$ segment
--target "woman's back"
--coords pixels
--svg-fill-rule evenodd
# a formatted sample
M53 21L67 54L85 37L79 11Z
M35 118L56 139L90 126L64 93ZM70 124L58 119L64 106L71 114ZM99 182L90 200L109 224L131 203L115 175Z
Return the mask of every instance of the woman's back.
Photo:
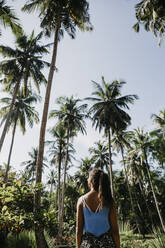
M90 192L86 194L82 197L85 201L86 205L90 208L91 211L96 212L97 209L100 204L100 201L98 197L98 192L94 191L92 192Z
M99 236L106 232L110 229L109 218L109 208L105 207L106 206L102 207L102 205L98 198L98 193L96 192L91 192L82 197L83 210L84 218L84 228L85 232L90 233L98 237Z
M116 216L116 212L114 202L111 193L110 188L110 184L108 175L101 170L95 168L89 173L88 184L90 192L79 198L77 205L77 210L76 233L76 240L77 248L103 248L107 247L112 248L119 248L120 246L119 235ZM83 235L83 228L85 232Z

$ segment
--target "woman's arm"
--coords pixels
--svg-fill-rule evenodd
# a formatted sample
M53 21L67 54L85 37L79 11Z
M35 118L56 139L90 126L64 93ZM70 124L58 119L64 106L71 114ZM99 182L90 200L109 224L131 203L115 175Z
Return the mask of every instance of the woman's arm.
M81 241L83 233L83 225L84 221L83 216L83 205L81 199L79 199L77 204L77 208L76 223L76 247L79 248L80 248Z
M119 232L117 220L116 211L115 203L114 202L112 208L110 208L110 220L111 230L112 236L117 248L120 248L120 241Z

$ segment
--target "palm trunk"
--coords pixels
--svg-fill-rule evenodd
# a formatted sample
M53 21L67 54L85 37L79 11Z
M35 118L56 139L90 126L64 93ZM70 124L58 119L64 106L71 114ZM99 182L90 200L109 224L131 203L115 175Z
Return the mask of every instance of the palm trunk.
M165 232L165 228L162 217L160 211L158 203L155 192L151 177L149 167L147 156L146 152L145 151L144 149L145 162L146 160L147 173L149 181L153 196L155 204L157 211L160 221L164 234Z
M28 77L29 65L26 65L26 73L24 77L24 95L26 96L27 95L28 83Z
M64 198L65 192L66 180L66 176L68 161L68 157L69 141L69 133L68 131L67 139L66 154L65 160L64 171L64 178L62 192L62 196L61 211L60 217L59 228L59 238L63 237L62 236L63 219L64 215Z
M138 176L138 182L140 190L144 200L148 213L152 224L152 227L151 228L155 227L154 226L152 215L152 214L149 207L147 202L146 199L145 191L143 185L143 184Z
M10 163L12 151L14 142L16 127L17 123L17 119L14 124L14 126L12 134L12 139L11 143L10 148L8 159L6 170L4 180L5 184L7 182L9 169L10 167Z
M19 79L18 80L14 88L13 96L9 111L7 117L4 127L0 140L0 153L3 145L3 144L6 134L8 128L10 123L10 120L14 105L17 95L19 90L22 77L23 68L20 73Z
M144 202L146 206L150 219L152 224L151 229L154 227L153 218L152 219L152 214L149 207L146 199L145 190L143 184L144 186L144 179L142 174L140 170L140 174L138 169L137 171L136 169L136 172L135 172L138 182L138 186L139 184L140 191L143 197ZM133 173L131 169L132 175ZM151 231L153 230L148 230Z
M43 112L41 126L40 131L39 148L37 160L37 166L36 181L36 185L42 182L42 167L43 159L44 147L45 135L48 112L50 97L51 90L53 78L55 67L57 54L58 38L59 31L60 27L60 22L57 26L54 37L54 43L52 59L50 68L49 73L47 85ZM48 246L44 236L44 227L40 225L36 224L35 225L35 233L37 248L48 248ZM37 190L35 193L34 209L37 214L40 211L41 201L41 190Z
M60 222L60 218L61 204L61 169L62 155L62 148L60 144L59 154L58 169L58 191L57 189L58 193L58 197L57 195L58 199L58 223Z
M53 183L51 179L50 189L49 196L49 201L51 205L51 201L53 189Z
M109 128L108 133L108 142L109 156L109 165L110 169L109 167L110 171L110 185L112 197L114 198L114 194L113 181L113 177L112 162L112 158L111 143L111 132Z
M137 205L139 211L141 215L141 218L143 218L143 214L142 213L141 208L138 201L136 194L134 197L136 205L135 206ZM139 224L137 221L137 219L135 220L137 228L139 235L141 233L140 229ZM136 208L134 208L134 212L136 216L139 214L136 212ZM133 184L135 185L136 184L133 176Z
M57 209L58 201L58 186L56 189L56 192L54 204L56 206L54 206L57 211L58 207Z
M135 212L135 210L133 201L131 191L129 186L129 182L127 173L126 168L124 157L124 153L122 145L120 143L120 146L122 157L124 167L124 171L125 173L127 186L129 194L129 195L131 202L131 207L134 214ZM136 225L139 232L139 226L136 218L135 222L136 220Z

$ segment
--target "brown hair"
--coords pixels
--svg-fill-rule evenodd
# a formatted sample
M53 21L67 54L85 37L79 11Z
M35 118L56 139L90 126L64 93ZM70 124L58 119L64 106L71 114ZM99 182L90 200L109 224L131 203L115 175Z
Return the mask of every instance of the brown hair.
M100 201L101 201L103 206L111 207L113 204L113 200L110 188L110 181L108 176L104 171L100 169L94 168L89 173L89 177L95 191L96 190L98 192L98 196Z

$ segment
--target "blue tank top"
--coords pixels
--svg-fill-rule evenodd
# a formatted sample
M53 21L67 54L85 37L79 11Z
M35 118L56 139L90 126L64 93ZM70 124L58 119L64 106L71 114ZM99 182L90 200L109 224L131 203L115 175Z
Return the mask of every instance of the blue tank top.
M94 213L91 209L90 209L86 203L84 198L82 197L83 206L84 222L84 231L92 234L98 237L109 230L110 229L109 218L109 208L105 207L103 207L100 211L100 204Z

